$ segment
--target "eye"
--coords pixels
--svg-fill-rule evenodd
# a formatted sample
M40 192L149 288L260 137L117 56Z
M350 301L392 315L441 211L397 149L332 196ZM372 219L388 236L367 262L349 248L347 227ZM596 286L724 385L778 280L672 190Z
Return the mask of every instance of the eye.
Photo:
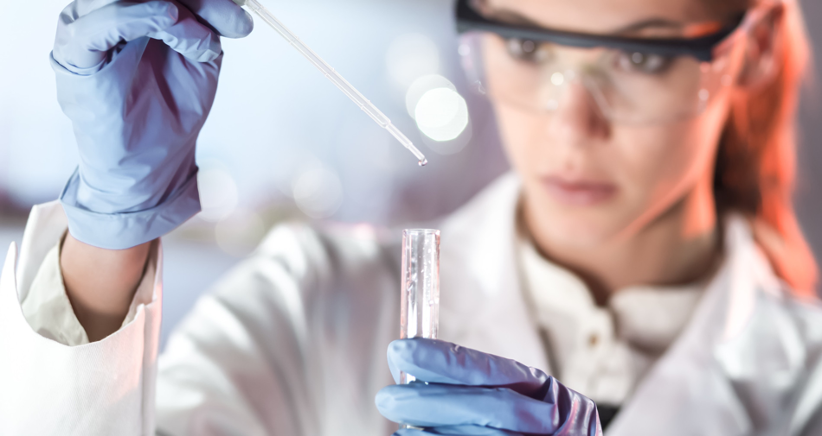
M625 71L632 72L638 72L648 74L659 74L665 72L672 63L674 58L660 55L637 52L629 53L623 52L617 57L618 67Z
M526 39L512 38L507 40L507 45L508 53L514 58L525 61L536 61L537 54L539 50L539 44L532 40Z

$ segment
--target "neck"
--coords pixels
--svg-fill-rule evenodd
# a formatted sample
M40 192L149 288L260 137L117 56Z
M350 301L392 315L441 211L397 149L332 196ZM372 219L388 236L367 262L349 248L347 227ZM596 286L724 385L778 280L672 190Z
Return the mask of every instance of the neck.
M524 218L525 224L537 247L547 258L573 271L586 281L598 303L604 304L610 295L629 286L642 285L674 285L691 283L708 275L716 264L720 249L720 238L711 184L703 183L661 214L632 230L593 246L580 247L556 244L530 220L526 204Z

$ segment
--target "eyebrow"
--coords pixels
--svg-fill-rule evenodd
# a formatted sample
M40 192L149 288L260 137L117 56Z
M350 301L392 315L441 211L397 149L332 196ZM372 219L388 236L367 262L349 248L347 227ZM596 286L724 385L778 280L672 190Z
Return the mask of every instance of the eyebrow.
M629 25L608 33L618 35L636 32L652 28L681 29L685 28L686 24L660 18L650 18ZM474 3L479 5L481 9L492 17L503 21L510 24L527 26L537 28L545 28L543 25L525 16L513 11L501 9L494 9L483 7L485 2L482 1Z
M681 29L686 28L685 24L660 18L651 18L627 26L616 30L614 33L619 34L634 32L651 28L658 28Z

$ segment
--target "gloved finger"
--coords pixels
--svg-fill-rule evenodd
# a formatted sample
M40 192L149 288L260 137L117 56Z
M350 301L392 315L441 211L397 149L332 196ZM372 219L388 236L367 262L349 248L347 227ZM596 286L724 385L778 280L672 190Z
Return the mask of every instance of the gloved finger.
M54 59L66 68L84 69L94 67L106 59L107 52L123 41L131 41L163 30L172 26L177 22L180 12L177 6L166 1L150 1L145 3L119 2L105 6L75 20L66 10L61 16L54 51Z
M447 426L443 427L438 427L423 429L400 429L391 436L416 436L431 435L454 436L525 436L520 433L486 427L476 426Z
M218 35L199 21L192 11L178 3L179 17L175 24L163 30L148 35L153 38L161 40L173 50L195 62L210 62L217 58L222 52L220 39Z
M230 38L241 38L250 34L254 27L254 22L250 14L231 0L178 0L190 10L204 23L220 35Z
M419 338L393 341L389 346L388 355L389 368L396 382L399 383L399 371L405 372L427 382L476 386L487 386L506 387L527 396L542 396L549 378L544 372L527 366L513 360L491 355L443 341Z
M505 388L489 388L434 384L412 383L407 385L394 385L383 388L376 396L376 405L381 414L391 421L408 424L416 427L473 426L489 427L501 430L541 435L554 433L560 425L568 419L567 410L562 410L554 404L538 401Z
M69 6L73 11L76 17L74 18L84 16L95 10L99 9L107 5L117 2L121 0L74 0Z

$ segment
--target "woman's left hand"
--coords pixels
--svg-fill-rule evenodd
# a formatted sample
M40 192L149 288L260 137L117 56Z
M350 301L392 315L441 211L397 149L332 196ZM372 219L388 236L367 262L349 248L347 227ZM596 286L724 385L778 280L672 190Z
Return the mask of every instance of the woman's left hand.
M447 342L417 338L392 342L388 350L388 363L394 379L398 382L401 371L414 376L422 382L388 386L377 393L376 404L381 413L390 420L420 428L401 430L394 435L487 435L502 436L523 435L601 436L602 433L595 402L565 387L543 372L511 360L465 348Z

